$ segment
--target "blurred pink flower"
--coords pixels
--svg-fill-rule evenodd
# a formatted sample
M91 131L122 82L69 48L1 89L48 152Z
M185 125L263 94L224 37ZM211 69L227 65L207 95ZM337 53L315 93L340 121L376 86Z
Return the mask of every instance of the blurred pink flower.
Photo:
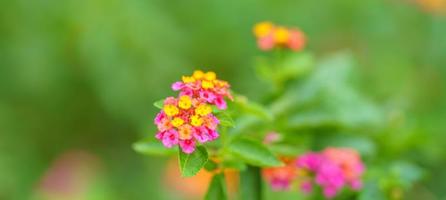
M193 152L194 150L195 152L195 140L191 139L187 140L181 140L180 142L180 146L182 150L184 153L188 153L188 154Z
M294 159L286 158L281 158L281 159L285 164L285 166L278 167L266 168L262 170L262 175L271 186L273 190L277 191L282 190L286 190L290 189L290 187L291 183L295 180L296 176L296 169L294 165Z

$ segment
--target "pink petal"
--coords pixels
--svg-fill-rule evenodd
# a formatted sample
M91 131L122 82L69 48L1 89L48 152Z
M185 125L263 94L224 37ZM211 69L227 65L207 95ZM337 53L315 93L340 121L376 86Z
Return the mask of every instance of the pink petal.
M211 92L203 90L199 92L200 98L201 98L205 100L209 103L211 103L215 100L216 96Z
M305 181L300 184L300 189L306 194L307 194L311 193L313 185L312 187L312 185L311 181Z
M191 96L192 97L194 93L193 90L189 89L184 89L180 92L180 96Z
M214 130L208 129L209 139L209 141L212 141L218 138L219 137L219 133L218 132Z
M223 110L227 108L227 105L225 100L221 97L217 97L214 102L218 109Z
M163 121L166 117L165 113L162 111L158 113L155 118L154 123L158 125L159 124Z
M158 132L155 136L156 139L161 140L162 140L163 137L165 132L163 131L159 131L161 132Z
M208 130L204 127L200 127L195 129L194 134L195 139L197 139L200 143L204 143L210 140L210 138L208 134Z
M195 144L196 146L195 140L191 139L187 140L180 140L180 142L179 143L181 148L184 153L189 154L195 151Z
M176 82L172 84L171 88L175 91L177 91L183 89L185 85L184 84L183 82Z
M173 146L178 144L178 132L175 130L170 130L165 132L163 138L162 137L162 142L165 147L169 148L173 147Z
M262 50L269 50L273 48L275 43L274 44L274 39L272 35L269 35L258 39L258 47Z

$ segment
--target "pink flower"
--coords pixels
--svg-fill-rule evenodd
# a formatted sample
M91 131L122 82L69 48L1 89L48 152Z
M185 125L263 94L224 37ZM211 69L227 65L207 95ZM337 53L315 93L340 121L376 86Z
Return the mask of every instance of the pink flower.
M219 123L219 120L213 115L208 115L208 116L204 118L204 125L209 129L215 130L217 127Z
M177 99L173 97L167 97L164 101L164 105L177 105Z
M350 180L349 182L350 186L353 190L360 190L362 187L362 181L358 179L354 180Z
M172 125L171 127L169 119L165 118L161 120L157 125L158 130L161 131L165 131L171 129Z
M295 51L298 51L303 49L305 45L306 40L304 35L300 30L296 29L291 29L289 33L290 33L290 36L287 44L289 48Z
M312 192L312 186L313 188L311 181L307 180L309 181L305 181L301 182L300 187L301 190L306 194L308 194Z
M264 138L263 143L266 144L271 144L277 142L281 140L281 135L277 134L279 133L273 132L269 132L269 134L268 132Z
M290 184L290 180L286 179L281 179L276 177L274 178L270 181L271 186L274 191L287 190L289 189L291 182Z
M364 171L364 166L360 158L359 154L356 150L349 148L327 148L323 151L323 155L340 167L345 178L349 185L354 189L360 189L362 186L361 177Z
M161 111L161 112L156 115L154 122L157 126L159 124L164 120L165 120L167 116L166 116L164 112Z
M214 102L218 109L219 109L223 110L227 108L227 105L225 100L221 97L217 97Z
M342 171L339 166L329 162L324 162L324 164L320 166L320 168L317 172L316 176L315 181L317 184L321 185L324 191L324 195L328 198L330 198L334 197L339 190L344 186L345 182L344 175L343 177Z
M181 96L191 96L191 98L194 94L194 91L191 89L186 88L186 89L181 90L180 95Z
M189 154L195 151L195 144L196 146L195 140L191 139L187 140L181 140L179 143L181 148L184 153Z
M285 158L281 158L282 161L286 164L285 166L268 168L263 169L262 172L263 177L268 181L271 186L273 190L277 191L282 190L287 190L289 189L292 182L293 182L296 177L296 169L293 163L294 163L294 159Z
M178 144L179 139L178 138L178 132L175 130L171 129L171 130L164 132L162 139L162 144L168 148L174 147L173 146Z
M205 100L205 101L209 103L213 103L213 101L214 101L216 97L212 92L206 91L201 91L199 92L200 98L201 98Z
M319 153L312 152L304 154L297 159L296 164L297 167L307 171L314 175L314 177L305 172L302 178L306 181L310 178L314 178L314 182L322 187L324 196L328 198L333 198L347 183L352 189L359 190L362 186L362 182L360 178L363 172L364 168L359 155L355 150L346 148L326 148L325 150ZM307 192L307 190L303 187L309 187L301 184L302 191ZM312 184L308 182L304 184Z
M156 139L161 140L162 140L165 132L163 131L159 131L161 132L158 132L155 136Z
M183 76L181 81L173 83L171 87L174 91L179 91L179 95L177 98L173 97L169 97L164 100L164 104L162 109L154 119L154 123L157 125L158 131L155 137L163 143L167 148L171 148L175 145L179 145L182 151L186 153L192 153L195 149L196 142L203 143L217 139L219 135L217 131L219 120L213 114L213 110L212 105L216 105L219 109L225 109L227 106L224 97L232 98L229 91L230 86L226 81L218 80L217 75L213 72L205 72L198 70L190 76Z
M177 91L182 89L186 86L182 83L184 82L179 81L174 83L173 83L171 87L174 91Z
M210 129L208 129L209 141L212 141L218 138L219 137L219 133L217 131Z
M268 35L264 37L259 38L258 41L258 47L262 50L269 50L273 48L274 48L275 42L274 38L272 34L271 34L269 35Z
M306 41L305 36L303 32L296 28L290 28L282 26L278 26L269 22L263 22L256 25L254 29L254 33L257 39L257 44L260 49L265 51L270 50L276 48L286 48L290 49L294 51L299 51L303 49L305 45Z
M195 129L194 134L195 139L197 139L200 143L204 143L210 140L210 139L207 128L202 126L203 127L199 127Z
M312 152L310 152L298 157L296 164L296 165L301 168L307 169L311 171L317 171L322 163L323 162L323 158L320 154Z

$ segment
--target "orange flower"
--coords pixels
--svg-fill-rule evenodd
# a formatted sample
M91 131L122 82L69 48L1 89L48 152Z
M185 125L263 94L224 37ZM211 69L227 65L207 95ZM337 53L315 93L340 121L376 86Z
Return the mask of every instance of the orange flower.
M294 51L299 51L303 49L306 43L306 40L303 32L296 28L289 28L281 26L276 26L270 22L260 22L254 26L253 32L256 37L259 48L266 51L275 48L286 48L290 49Z

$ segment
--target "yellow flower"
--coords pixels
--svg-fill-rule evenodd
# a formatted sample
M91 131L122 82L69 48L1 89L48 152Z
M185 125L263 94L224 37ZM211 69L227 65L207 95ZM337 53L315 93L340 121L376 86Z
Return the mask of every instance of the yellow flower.
M207 72L204 76L205 79L209 81L212 81L216 79L216 73L211 71L209 72Z
M271 22L262 22L257 24L256 24L253 31L256 37L264 37L266 36L273 30L274 26Z
M283 27L280 27L276 29L274 34L274 38L277 43L282 44L287 43L287 42L289 39L289 31L287 29Z
M191 125L195 126L196 127L201 126L203 122L203 120L197 115L195 115L191 117L190 120Z
M205 116L211 113L212 111L212 110L211 106L210 106L206 104L202 104L198 106L195 110L195 114L202 116Z
M215 79L214 84L216 87L223 87L228 86L228 83L226 81L216 80Z
M179 109L175 106L170 104L166 105L164 105L163 109L165 114L168 116L174 116L178 114L179 113Z
M190 76L182 76L182 81L185 83L190 83L195 82L195 78Z
M204 72L200 70L196 70L195 72L194 70L193 77L194 78L197 80L200 80L204 77L205 73Z
M184 140L191 139L192 137L192 127L189 125L184 125L179 128L179 139Z
M183 97L182 95L179 99L178 106L183 109L189 109L191 107L192 101L191 103L191 98L189 96L185 95Z
M176 117L171 121L171 123L174 127L178 127L184 124L184 120L180 118Z
M204 80L202 82L202 88L205 89L210 89L214 88L214 86L213 82Z

